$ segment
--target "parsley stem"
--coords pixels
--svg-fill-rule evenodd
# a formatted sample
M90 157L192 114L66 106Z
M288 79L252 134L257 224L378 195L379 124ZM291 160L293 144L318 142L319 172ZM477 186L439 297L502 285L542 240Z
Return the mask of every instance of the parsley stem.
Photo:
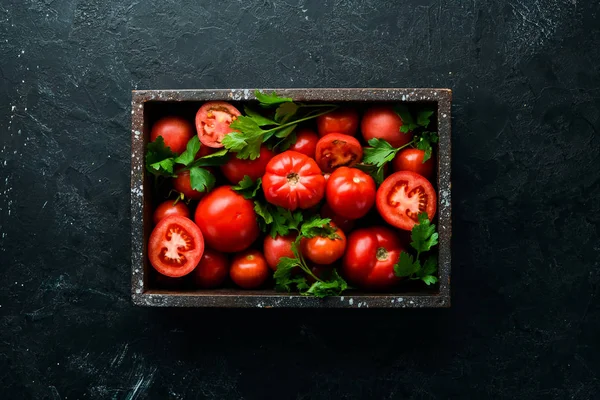
M414 137L411 141L395 149L394 151L397 153L398 151L407 147L414 144L416 141L416 137Z
M273 128L266 130L265 130L260 134L264 135L273 131L293 125L312 119L319 117L319 116L327 114L338 108L339 108L339 106L333 105L331 105L329 110L324 111L320 113L312 115L296 120L288 122L284 124L279 125Z

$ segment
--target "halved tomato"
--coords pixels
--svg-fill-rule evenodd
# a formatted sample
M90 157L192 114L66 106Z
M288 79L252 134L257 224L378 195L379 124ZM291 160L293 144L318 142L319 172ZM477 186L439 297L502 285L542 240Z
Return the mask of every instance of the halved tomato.
M212 101L204 103L197 113L195 120L197 133L200 140L203 145L214 148L219 148L223 147L222 140L224 136L233 131L229 126L241 113L232 105L226 102L220 101Z
M358 140L352 136L335 133L324 135L317 143L315 159L323 172L331 172L335 169L342 166L351 167L361 161L363 154L362 148Z
M173 215L160 220L152 232L149 239L148 248L149 259L152 266L161 274L171 277L180 277L188 274L196 268L204 252L204 239L199 227L188 218L177 215Z
M377 191L376 206L381 216L391 225L404 230L410 231L417 222L419 213L426 212L431 221L434 217L437 207L437 198L435 190L432 185L427 179L420 175L410 171L399 171L387 177Z

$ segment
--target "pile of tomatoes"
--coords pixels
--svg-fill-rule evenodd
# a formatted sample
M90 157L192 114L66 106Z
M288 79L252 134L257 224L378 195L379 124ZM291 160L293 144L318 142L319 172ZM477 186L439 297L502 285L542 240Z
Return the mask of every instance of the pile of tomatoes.
M181 284L204 289L225 286L229 280L242 289L272 288L272 275L282 257L294 257L291 244L296 240L297 232L284 236L261 233L255 202L233 188L245 179L262 180L262 186L256 195L271 205L292 211L302 210L302 216L319 215L330 220L336 234L301 239L299 249L316 276L328 269L336 268L352 286L369 290L389 290L400 281L393 269L402 251L408 248L409 233L417 221L417 214L426 213L430 220L435 216L437 201L436 192L430 181L434 175L434 158L424 161L424 151L410 147L399 151L386 172L385 180L378 186L370 174L359 168L367 141L374 138L384 139L396 149L412 141L412 133L401 133L402 118L388 105L373 105L361 113L355 108L340 108L317 118L314 125L299 126L296 131L296 141L287 150L278 152L262 144L258 158L241 160L232 152L223 165L209 168L217 177L217 185L207 193L192 189L189 171L182 171L169 181L170 190L178 193L176 201L171 198L156 205L153 215L154 227L148 242L149 261L158 273L156 281L165 288ZM167 116L154 123L151 130L151 142L161 136L165 144L176 154L184 152L188 141L197 134L201 144L197 157L203 157L223 148L222 139L234 130L229 125L242 114L233 104L213 100L203 104L196 114L195 125L180 116Z

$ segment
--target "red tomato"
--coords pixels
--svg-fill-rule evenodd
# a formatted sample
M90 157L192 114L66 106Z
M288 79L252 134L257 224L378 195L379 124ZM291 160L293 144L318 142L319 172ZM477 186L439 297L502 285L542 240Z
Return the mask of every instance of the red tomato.
M340 216L340 215L335 213L326 202L321 209L320 216L324 218L329 218L332 222L346 233L350 232L354 226L355 220Z
M306 155L309 157L314 158L315 156L316 145L319 139L318 135L313 131L309 129L300 129L296 134L296 141L289 149Z
M266 168L266 172L262 179L262 186L267 201L278 206L288 209L293 210L297 208L306 209L314 206L320 202L324 195L325 187L325 180L318 166L314 160L303 154L292 151L285 151L271 159Z
M224 136L233 131L229 125L242 114L232 105L226 102L220 101L211 101L203 104L196 114L196 129L201 143L208 147L217 148L223 147L222 140Z
M437 199L435 190L431 184L427 179L420 175L410 171L402 171L394 173L384 180L382 184L379 188L376 195L376 204L379 212L386 222L395 227L406 230L412 230L413 226L418 222L418 214L422 212L426 212L430 220L434 217L437 207L436 203Z
M258 250L249 250L239 254L234 257L230 271L230 276L234 283L244 289L254 289L260 287L268 278L270 274L270 271L264 256Z
M362 217L367 214L375 202L376 186L374 180L367 174L355 168L340 167L332 173L326 187L326 195L327 203L335 213L343 217L351 219L357 219Z
M179 154L186 150L187 143L194 135L193 125L183 118L175 116L169 116L161 119L153 125L150 135L150 139L153 143L158 136L162 136L166 146L170 148L174 153Z
M162 219L168 216L173 215L179 215L188 218L190 217L190 213L188 207L183 202L171 200L167 200L159 205L155 210L153 216L153 221L155 225Z
M363 154L362 148L358 140L353 137L346 135L331 133L321 138L317 144L316 151L316 161L323 172L331 172L338 167L345 166L351 167L361 161Z
M346 246L346 237L342 230L338 228L335 233L340 237L335 239L318 236L311 238L303 238L301 241L301 250L303 255L311 261L317 264L324 265L331 264L343 256Z
M257 239L259 232L256 213L254 211L254 203L232 190L230 186L222 186L213 190L200 201L195 212L195 222L200 228L208 245L216 250L224 252L237 252L246 249Z
M149 239L148 248L149 259L152 266L161 274L171 277L180 277L189 274L197 265L204 251L204 240L201 230L190 219L177 215L173 215L160 220L152 232Z
M318 131L320 136L324 136L331 133L338 133L352 136L356 136L359 120L358 112L352 108L342 108L321 116L317 118Z
M323 175L325 179L326 183L327 183L331 175L331 173L323 173Z
M408 170L419 174L429 179L433 178L434 166L434 162L433 158L428 159L424 164L423 160L425 152L422 150L410 148L407 148L400 151L393 160L393 166L395 171Z
M238 184L247 174L252 180L256 180L261 177L262 177L265 172L266 166L271 159L276 154L265 146L261 146L259 157L253 160L248 159L244 160L237 158L234 154L230 154L228 162L221 166L221 170L225 177L233 184Z
M349 235L346 252L344 256L342 269L344 276L356 286L366 289L376 289L381 290L390 288L401 280L394 273L394 266L398 261L403 248L395 232L387 228L381 227L371 227L356 230Z
M196 160L200 158L211 154L217 151L216 149L203 145L201 145L199 150L196 154L195 158Z
M202 198L207 193L197 191L191 187L190 173L189 170L184 171L180 171L176 172L178 177L173 178L173 188L178 192L183 194L185 198L194 200L198 200Z
M373 138L378 138L383 139L390 143L393 147L399 147L411 141L413 137L413 133L402 133L399 128L403 125L401 117L395 113L392 107L388 106L376 106L369 109L364 115L361 124L361 128L363 137L367 141Z
M201 288L215 288L221 286L227 277L229 272L229 263L226 255L206 247L204 253L199 263L194 271L190 274L195 285Z
M293 234L285 236L277 236L273 238L269 235L266 236L264 240L264 245L263 249L267 264L274 272L277 268L277 264L282 257L288 257L293 258L294 256L292 249L292 244L295 240L297 235Z

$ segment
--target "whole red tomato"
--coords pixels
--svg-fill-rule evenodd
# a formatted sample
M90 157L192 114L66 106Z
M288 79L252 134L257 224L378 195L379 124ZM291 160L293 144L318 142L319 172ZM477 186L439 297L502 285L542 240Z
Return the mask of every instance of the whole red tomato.
M232 105L226 102L220 101L210 101L203 104L201 108L197 112L195 120L197 133L201 143L206 146L214 148L223 148L222 140L224 136L233 131L229 126L241 113Z
M277 268L277 265L282 257L286 257L293 258L294 256L292 249L292 244L295 240L297 236L296 234L292 234L285 236L278 235L274 238L269 235L265 236L263 249L267 264L274 272Z
M362 171L355 168L340 167L332 173L327 183L326 190L326 195L327 203L336 214L351 219L357 219L362 217L367 214L375 202L376 186L372 177Z
M195 222L200 228L208 245L214 249L224 252L236 252L246 249L258 238L259 232L257 221L257 216L254 210L254 203L232 190L230 186L222 186L213 190L200 201L195 212Z
M188 218L190 217L190 213L188 207L181 201L168 200L158 205L154 212L153 217L153 221L155 225L162 219L168 216L173 215L179 215Z
M405 170L417 173L430 180L433 176L434 168L434 162L433 158L428 159L424 164L423 162L425 151L411 148L407 148L400 151L393 160L393 167L395 171L401 171Z
M178 177L172 178L173 188L178 192L183 194L186 199L197 200L201 199L207 193L203 192L200 192L192 188L191 183L189 170L181 171L176 171Z
M230 276L233 282L240 287L246 289L254 289L260 287L268 278L270 274L270 271L264 256L258 250L248 250L239 254L234 257L230 271Z
M249 159L242 160L236 157L235 154L230 154L229 159L225 164L221 166L221 170L224 176L233 184L238 184L243 179L245 175L249 176L254 181L263 176L268 163L275 154L275 153L263 145L260 150L259 157L253 160Z
M150 139L153 143L158 136L162 136L166 146L170 148L174 153L179 154L186 150L187 143L194 136L194 129L191 123L183 118L175 116L170 116L159 119L153 126L150 135Z
M306 129L300 129L296 134L296 141L288 150L295 151L306 155L309 157L314 158L315 156L316 145L319 139L318 135L314 131L304 128Z
M196 267L202 256L204 251L204 239L201 230L190 219L177 215L171 215L161 220L156 226L151 233L148 244L148 255L151 265L161 274L174 278L181 277L188 274Z
M371 290L383 290L391 288L401 279L394 275L394 266L398 261L401 253L404 249L394 231L384 227L371 227L356 230L349 235L347 247L343 260L342 270L345 277L356 286Z
M351 167L360 162L363 155L363 150L361 145L356 138L347 135L332 133L321 138L317 144L315 156L317 163L323 172L331 172L338 167L345 166Z
M377 191L376 198L376 205L379 213L387 223L395 227L405 230L410 231L418 221L418 214L426 212L431 221L434 217L437 207L437 198L435 190L431 184L427 179L420 175L410 171L400 171L394 173L385 179Z
M331 264L343 256L346 246L346 237L344 233L341 229L337 228L332 237L316 236L312 238L303 238L301 241L301 250L303 255L311 261L317 264L324 265Z
M295 210L297 208L306 209L314 206L320 202L324 195L325 187L325 180L318 166L314 160L303 154L293 151L285 151L271 159L266 168L266 172L262 179L262 187L267 201L278 206L291 210Z
M342 108L318 117L317 120L318 131L320 136L324 136L331 133L345 134L346 135L355 136L357 132L359 119L357 110L352 108Z
M413 137L413 133L401 133L400 128L403 124L401 117L389 106L374 106L368 110L364 115L361 124L362 135L367 142L373 138L378 138L383 139L390 143L393 147L399 147L411 141Z
M221 286L225 281L229 272L229 263L226 255L209 248L205 248L204 253L199 263L195 269L190 275L195 285L200 288L215 288Z
M355 221L354 219L351 219L341 216L333 211L329 205L326 202L321 209L320 214L321 217L331 219L334 225L338 226L345 233L349 233L352 229L354 227Z

